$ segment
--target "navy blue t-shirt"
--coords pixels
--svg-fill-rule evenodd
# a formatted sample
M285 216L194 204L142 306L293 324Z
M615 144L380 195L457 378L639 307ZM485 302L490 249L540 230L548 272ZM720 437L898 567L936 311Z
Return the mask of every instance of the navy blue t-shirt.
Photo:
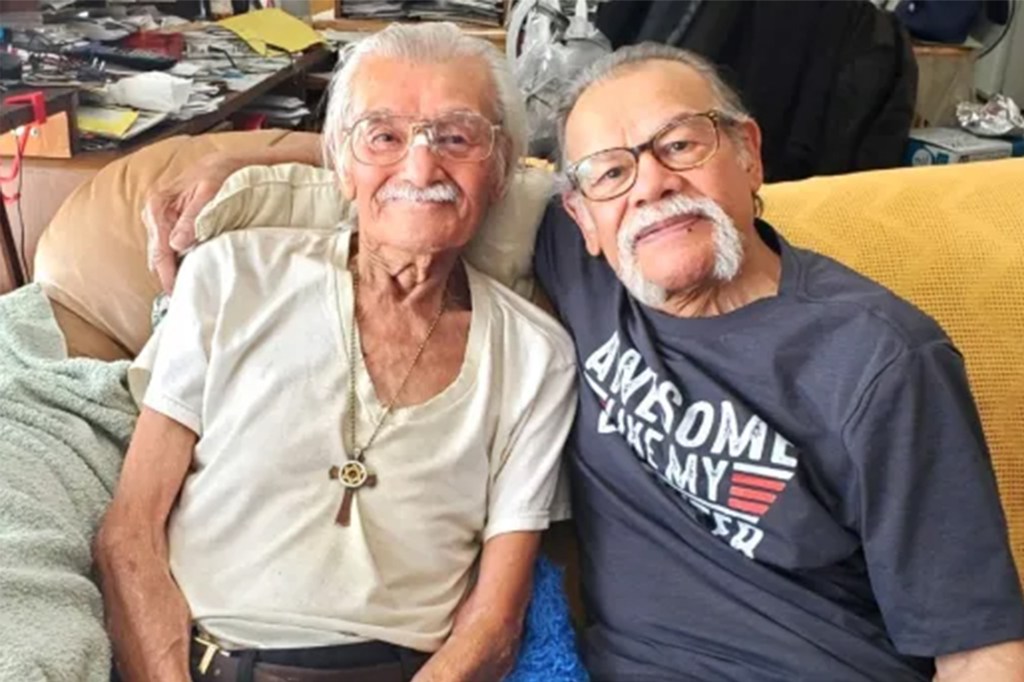
M550 207L540 230L535 260L536 274L575 341L580 374L580 407L568 448L588 626L584 638L586 662L596 680L781 680L876 681L931 680L935 656L1024 637L1024 606L988 453L959 352L933 320L886 289L823 256L790 246L765 223L757 224L761 237L782 257L780 293L721 316L684 319L664 314L633 301L604 259L588 256L578 229L560 207Z

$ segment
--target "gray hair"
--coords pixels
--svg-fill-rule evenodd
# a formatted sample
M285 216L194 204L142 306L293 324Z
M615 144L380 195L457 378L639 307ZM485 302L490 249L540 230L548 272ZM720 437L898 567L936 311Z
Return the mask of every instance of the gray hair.
M561 167L568 165L565 150L567 120L582 94L593 85L610 80L629 68L635 68L651 61L665 61L681 63L697 71L707 82L717 103L718 109L728 118L737 122L744 122L752 119L737 93L723 81L714 65L696 53L662 44L647 42L620 48L605 56L583 69L570 84L557 112L557 122ZM732 135L736 135L732 128L727 127L726 131Z
M526 148L527 135L525 106L507 62L502 54L492 45L484 40L468 36L450 22L413 25L393 24L372 36L348 45L339 52L339 66L332 77L325 121L322 133L323 157L325 165L341 172L344 148L344 133L355 121L354 82L362 61L372 57L386 57L418 63L439 63L459 62L466 59L481 59L487 66L495 89L493 107L509 144L507 151L501 144L496 145L495 156L503 187Z

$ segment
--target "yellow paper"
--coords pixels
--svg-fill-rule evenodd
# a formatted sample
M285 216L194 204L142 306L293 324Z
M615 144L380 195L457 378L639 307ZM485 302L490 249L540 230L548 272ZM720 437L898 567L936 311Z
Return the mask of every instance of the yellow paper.
M269 8L256 11L252 11L224 19L217 23L235 33L260 55L265 56L272 50L282 50L288 52L299 52L315 44L324 42L319 33L306 23L278 8Z
M76 117L78 127L81 131L111 138L121 139L139 117L139 112L131 109L93 107L82 106L78 108Z

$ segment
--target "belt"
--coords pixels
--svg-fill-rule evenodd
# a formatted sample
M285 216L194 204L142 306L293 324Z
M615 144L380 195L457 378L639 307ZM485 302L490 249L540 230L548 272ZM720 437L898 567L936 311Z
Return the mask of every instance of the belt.
M428 654L381 642L370 642L339 646L302 649L265 649L225 650L205 637L198 635L192 638L190 654L190 668L193 682L408 682L429 658Z

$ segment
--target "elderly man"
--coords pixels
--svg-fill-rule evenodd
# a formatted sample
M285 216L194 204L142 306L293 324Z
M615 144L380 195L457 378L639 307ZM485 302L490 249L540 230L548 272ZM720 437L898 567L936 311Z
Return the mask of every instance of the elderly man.
M878 285L821 256L792 246L760 218L760 130L710 65L692 54L656 45L625 48L589 67L569 90L561 118L567 186L560 207L550 209L538 236L535 269L575 343L581 382L580 407L570 444L574 505L589 622L585 639L587 664L596 680L783 680L1024 680L1024 607L984 439L959 354L934 321ZM219 183L212 165L152 204L187 217L200 203L192 189ZM169 274L172 258L158 265Z
M335 78L329 105L327 147L346 196L358 205L358 231L259 230L234 234L201 247L185 262L164 326L142 411L112 506L98 538L98 562L110 629L122 677L147 682L198 680L380 681L497 680L510 668L528 598L539 533L550 521L559 456L573 417L575 373L571 341L551 318L462 262L460 254L501 189L523 146L523 111L496 50L447 24L418 28L394 27L356 46Z

